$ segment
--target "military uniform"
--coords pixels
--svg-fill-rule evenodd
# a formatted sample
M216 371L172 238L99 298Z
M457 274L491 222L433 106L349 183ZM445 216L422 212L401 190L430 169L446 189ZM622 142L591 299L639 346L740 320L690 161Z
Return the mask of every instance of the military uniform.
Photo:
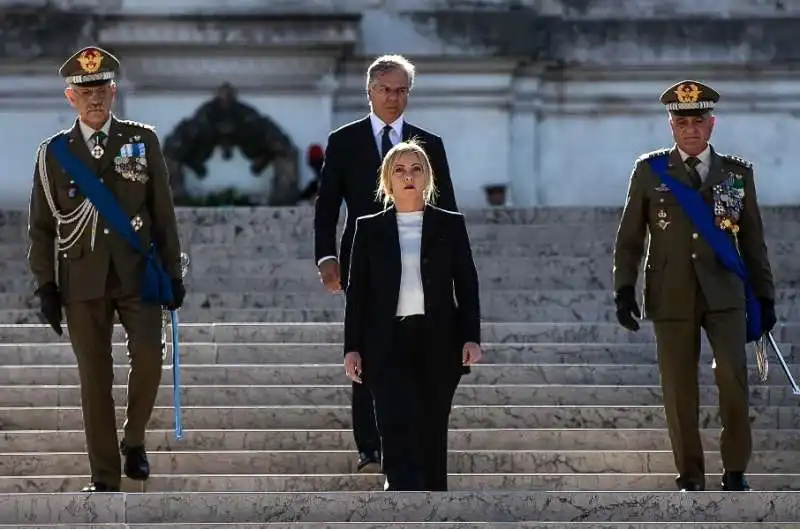
M168 172L154 128L137 122L120 120L111 115L98 134L78 119L72 128L61 132L39 145L29 208L29 266L36 280L45 317L60 335L61 304L63 305L71 343L77 359L81 388L81 397L92 483L84 491L119 490L121 473L120 448L125 456L125 474L134 479L146 479L150 472L144 448L145 428L150 418L161 379L163 356L161 306L142 302L140 291L145 259L123 237L112 231L92 203L83 195L70 174L61 167L49 148L53 139L66 134L70 152L94 172L97 178L109 189L129 219L144 248L154 242L166 272L172 277L175 309L181 305L185 292L181 279L181 252ZM112 82L119 70L119 61L107 51L94 47L82 49L65 62L59 71L68 84L78 88ZM127 335L131 369L128 380L128 400L123 440L118 447L113 392L112 334L115 312Z
M700 328L704 328L716 360L715 378L719 391L720 416L722 421L721 452L724 467L723 488L733 490L748 489L744 474L752 452L746 349L745 297L744 284L738 276L723 266L669 189L649 165L651 159L666 156L669 176L695 188L716 215L715 223L726 230L737 245L747 268L755 294L761 302L765 331L775 325L773 279L764 238L751 163L738 157L717 153L710 145L693 159L676 146L643 155L637 160L630 178L626 200L615 242L613 277L620 322L632 330L639 329L629 314L638 312L633 291L642 257L647 253L644 266L643 313L654 325L666 417L681 489L702 490L705 486L704 457L698 429L698 369L701 340ZM673 117L703 115L711 110L719 98L719 93L697 81L683 81L665 91L661 100ZM644 241L648 231L651 239L645 249Z

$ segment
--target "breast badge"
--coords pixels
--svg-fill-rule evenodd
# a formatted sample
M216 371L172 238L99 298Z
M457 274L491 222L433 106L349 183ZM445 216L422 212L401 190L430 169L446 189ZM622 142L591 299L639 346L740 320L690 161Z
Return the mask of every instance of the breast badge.
M666 230L669 225L672 221L667 220L668 216L667 212L663 209L661 209L656 213L659 219L656 224L662 231Z

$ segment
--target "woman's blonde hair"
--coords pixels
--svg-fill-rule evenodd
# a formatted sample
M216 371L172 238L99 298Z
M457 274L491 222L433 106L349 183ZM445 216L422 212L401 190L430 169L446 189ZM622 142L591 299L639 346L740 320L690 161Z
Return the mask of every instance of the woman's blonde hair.
M393 194L391 186L391 179L393 171L398 159L403 155L407 153L412 153L416 154L421 164L426 177L426 182L423 196L426 203L433 203L437 192L434 180L435 176L429 158L420 144L416 139L411 139L399 143L390 149L384 158L379 170L378 183L376 198L382 201L384 207L388 207L393 201Z

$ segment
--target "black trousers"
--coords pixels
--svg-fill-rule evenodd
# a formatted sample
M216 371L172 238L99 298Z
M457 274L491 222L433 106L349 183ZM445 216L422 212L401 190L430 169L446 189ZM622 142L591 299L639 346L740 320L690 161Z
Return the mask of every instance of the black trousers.
M447 491L447 452L448 424L454 394L461 377L460 373L443 373L435 367L430 355L442 352L429 350L424 315L395 319L391 350L384 352L380 367L368 372L371 382L369 387L374 397L377 422L382 444L383 468L387 481L387 490L418 491Z

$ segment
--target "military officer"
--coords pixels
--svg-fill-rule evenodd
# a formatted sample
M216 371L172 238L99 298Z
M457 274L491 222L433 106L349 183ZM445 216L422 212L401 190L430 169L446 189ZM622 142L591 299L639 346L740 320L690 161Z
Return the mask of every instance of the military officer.
M92 481L83 489L87 492L119 491L121 478L121 452L124 456L124 473L133 480L147 480L150 470L145 448L145 429L153 409L161 377L163 356L161 305L144 303L140 292L145 260L123 237L111 230L107 221L53 154L56 138L66 139L69 155L83 163L111 193L129 220L144 249L153 243L172 284L173 301L167 308L180 308L185 295L180 266L180 244L167 170L157 135L150 125L117 119L111 112L117 89L115 82L121 65L115 56L99 47L87 47L73 54L58 70L66 83L65 96L78 115L73 127L45 140L38 148L29 207L29 265L37 283L43 319L61 336L62 305L79 372L82 409ZM126 333L130 367L124 435L119 447L112 389L113 378L112 335L115 312Z
M709 143L715 121L712 111L721 95L709 86L689 79L668 88L660 97L666 107L675 145L639 157L635 162L616 239L613 260L613 279L619 324L634 332L640 328L636 318L641 317L634 291L646 233L651 234L644 266L643 313L653 322L667 424L678 475L677 482L680 490L705 490L704 458L698 426L698 370L702 327L705 331L716 361L715 377L719 393L719 408L722 425L721 444L723 490L749 490L745 474L752 448L749 409L744 282L723 266L673 194L650 164L660 159L667 169L667 176L688 185L701 195L716 226L726 231L737 246L749 273L753 290L760 301L763 332L771 330L776 323L773 279L764 236L751 163L738 157L718 153Z

